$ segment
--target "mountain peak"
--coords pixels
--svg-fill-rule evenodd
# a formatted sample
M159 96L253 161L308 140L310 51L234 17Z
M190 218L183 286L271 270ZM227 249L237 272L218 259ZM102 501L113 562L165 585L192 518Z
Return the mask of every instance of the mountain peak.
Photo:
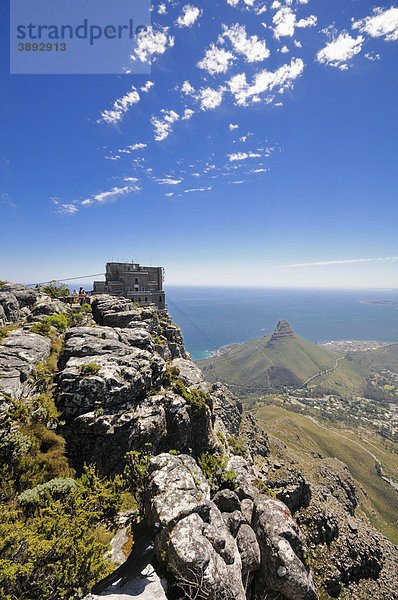
M294 333L289 323L285 320L281 319L278 323L276 328L272 335L271 340L272 341L273 341L289 337L294 337Z

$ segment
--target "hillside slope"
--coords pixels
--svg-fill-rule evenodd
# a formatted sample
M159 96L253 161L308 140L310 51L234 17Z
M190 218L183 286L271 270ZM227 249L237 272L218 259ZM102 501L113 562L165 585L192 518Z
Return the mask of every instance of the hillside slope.
M298 387L310 378L323 371L335 368L336 360L343 356L315 345L295 335L287 321L280 320L274 333L261 338L254 339L242 344L232 345L221 351L215 356L197 363L209 381L221 381L237 388L247 393L258 391L263 391L267 388Z

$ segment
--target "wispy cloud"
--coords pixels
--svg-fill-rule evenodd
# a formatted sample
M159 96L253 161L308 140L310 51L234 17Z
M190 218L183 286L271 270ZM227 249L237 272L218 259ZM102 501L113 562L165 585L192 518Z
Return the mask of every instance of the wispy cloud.
M324 266L342 264L360 263L377 262L397 261L398 257L384 257L370 258L350 259L330 261L315 262L305 263L299 263L295 264L281 265L283 267L301 267Z
M151 122L154 128L155 136L155 141L161 141L168 137L171 132L173 128L173 124L181 117L175 111L171 110L161 109L162 117L152 117Z
M109 124L114 124L120 121L125 113L129 110L130 107L140 101L140 96L135 87L136 86L132 86L131 91L124 96L120 98L115 101L112 109L103 111L100 118L96 123L105 122Z
M17 205L7 193L0 193L0 204L4 205L10 208L17 208Z

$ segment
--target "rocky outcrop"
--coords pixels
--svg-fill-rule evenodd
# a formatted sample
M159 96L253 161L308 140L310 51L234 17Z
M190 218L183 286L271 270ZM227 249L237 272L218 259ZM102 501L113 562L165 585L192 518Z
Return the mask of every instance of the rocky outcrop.
M239 500L245 482L241 478L238 493L228 490L221 490L211 501L209 486L195 461L189 456L172 456L164 454L151 460L148 499L150 519L160 521L164 527L157 540L157 554L173 586L184 590L200 588L203 598L211 600L219 598L234 600L252 598L256 600L282 592L284 598L294 600L312 600L317 598L308 564L305 540L298 526L285 505L262 494L253 487L246 487L245 494L252 493L252 510L248 510L247 499ZM235 462L240 466L242 478L244 468L251 479L247 464L243 460Z
M21 330L16 330L9 333L0 346L0 394L12 397L15 401L23 396L28 397L34 386L34 382L28 380L39 362L45 362L50 354L51 342L48 338L32 333Z
M3 291L4 285L0 292L0 301L2 320L5 322L15 323L19 321L20 315L20 307L17 299L13 293L9 292Z
M287 321L282 319L278 323L276 328L273 333L270 341L273 342L281 339L294 337L294 333L290 325Z
M174 586L187 592L194 589L200 589L203 600L215 600L219 598L245 600L245 594L241 578L241 561L239 552L235 541L225 525L220 511L210 499L210 488L197 464L190 456L182 455L177 457L165 454L157 457L151 461L151 469L149 489L151 519L159 521L164 527L157 539L157 551L159 560L163 562L168 573L174 580Z

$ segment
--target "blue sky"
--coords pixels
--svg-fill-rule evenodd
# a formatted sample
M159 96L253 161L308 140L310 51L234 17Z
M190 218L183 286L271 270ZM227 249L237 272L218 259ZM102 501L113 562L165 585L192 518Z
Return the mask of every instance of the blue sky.
M0 278L28 282L100 273L108 260L133 260L165 266L168 284L337 287L398 287L397 203L398 89L398 9L395 3L380 4L362 0L276 0L207 0L187 2L165 0L153 3L152 25L142 36L132 54L153 65L149 75L9 75L8 3L1 3L0 170Z

